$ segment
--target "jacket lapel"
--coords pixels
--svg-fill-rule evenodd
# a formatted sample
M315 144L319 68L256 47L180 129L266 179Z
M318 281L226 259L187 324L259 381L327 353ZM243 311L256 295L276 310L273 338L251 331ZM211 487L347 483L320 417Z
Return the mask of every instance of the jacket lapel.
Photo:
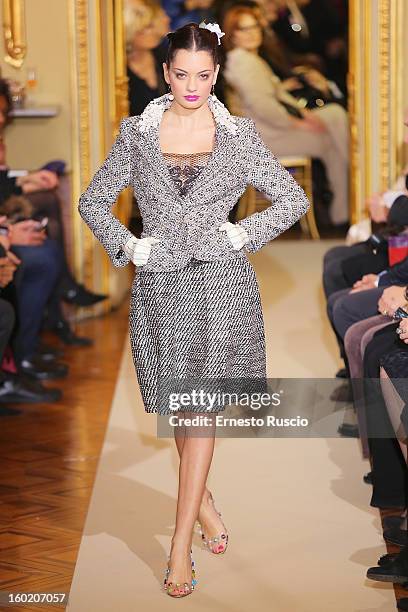
M164 111L172 105L167 94L151 101L140 116L139 126L139 133L142 137L139 141L153 172L158 179L166 184L176 199L183 201L193 196L200 201L201 190L203 196L208 193L208 178L212 175L216 168L220 168L221 159L229 159L226 148L233 146L232 142L238 131L235 117L231 115L224 105L217 99L209 95L208 104L215 121L215 147L207 163L190 185L186 196L180 195L160 149L159 129Z

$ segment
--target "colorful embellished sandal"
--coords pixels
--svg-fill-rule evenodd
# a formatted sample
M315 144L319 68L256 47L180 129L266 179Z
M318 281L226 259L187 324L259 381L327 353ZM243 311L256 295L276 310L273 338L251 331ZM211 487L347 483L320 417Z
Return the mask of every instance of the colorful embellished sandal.
M182 584L180 583L168 582L168 577L170 573L170 568L169 564L170 558L169 554L168 559L167 567L165 571L164 585L164 589L169 596L177 598L186 596L192 593L197 583L195 569L195 563L191 557L192 575L192 579L191 583L186 582ZM192 549L190 552L190 557L192 554Z
M225 526L222 520L224 531L212 538L207 538L203 532L202 527L200 523L198 523L199 527L199 532L202 538L202 541L209 551L215 554L220 554L225 553L228 543L228 535ZM217 511L214 504L214 500L211 493L209 498L217 514L221 517L221 513Z

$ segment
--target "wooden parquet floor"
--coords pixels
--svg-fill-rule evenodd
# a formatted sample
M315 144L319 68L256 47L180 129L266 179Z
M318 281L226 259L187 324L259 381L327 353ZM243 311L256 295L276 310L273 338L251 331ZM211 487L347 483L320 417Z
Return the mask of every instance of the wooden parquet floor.
M0 591L25 592L50 592L69 593L82 533L109 414L128 325L128 299L122 306L111 314L82 322L75 327L78 334L91 337L95 343L89 347L67 347L50 334L43 337L44 341L63 349L65 355L59 359L69 365L70 371L65 379L45 382L46 386L62 388L64 398L53 404L16 404L10 407L22 412L0 418ZM0 606L0 610L32 611L47 610L62 610L66 607L49 605Z

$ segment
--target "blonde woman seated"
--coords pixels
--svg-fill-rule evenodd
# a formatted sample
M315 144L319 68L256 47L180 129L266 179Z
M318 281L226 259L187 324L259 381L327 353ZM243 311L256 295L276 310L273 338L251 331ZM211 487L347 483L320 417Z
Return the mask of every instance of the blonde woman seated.
M126 0L124 7L124 18L126 42L129 112L131 116L141 114L149 102L155 98L167 92L167 86L164 80L162 70L162 63L164 59L163 50L160 43L170 27L170 20L157 0Z
M235 6L226 12L223 24L227 54L224 76L227 82L237 94L244 115L253 118L264 141L276 156L304 155L320 159L325 166L332 191L334 195L330 210L331 221L336 226L348 221L348 156L349 138L348 117L346 112L339 104L330 104L311 110L302 109L298 101L287 90L288 84L277 77L269 65L258 53L263 41L262 17L258 10L243 6Z

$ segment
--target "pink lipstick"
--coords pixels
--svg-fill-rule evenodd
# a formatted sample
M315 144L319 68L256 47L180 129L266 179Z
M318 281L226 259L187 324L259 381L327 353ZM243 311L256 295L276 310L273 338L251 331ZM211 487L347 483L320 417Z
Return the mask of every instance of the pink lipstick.
M188 101L195 101L199 99L199 96L197 95L187 95L189 96L184 96L184 98Z

